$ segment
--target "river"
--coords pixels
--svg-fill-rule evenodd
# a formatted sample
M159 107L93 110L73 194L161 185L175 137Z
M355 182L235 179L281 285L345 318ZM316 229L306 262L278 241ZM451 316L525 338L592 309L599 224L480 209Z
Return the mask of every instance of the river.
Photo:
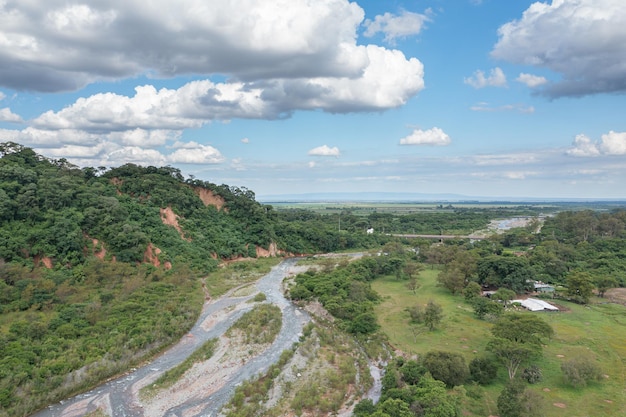
M221 336L243 314L254 306L250 303L245 303L253 296L239 297L228 295L205 304L198 320L192 329L181 341L151 362L120 377L109 381L89 391L52 405L32 416L37 417L66 417L81 416L101 409L114 417L144 417L144 410L137 398L137 385L142 381L153 381L166 371L174 367L183 361L196 349L208 340ZM216 416L221 408L232 396L237 385L268 369L270 365L277 362L282 352L298 341L303 327L310 319L310 315L296 307L284 297L281 288L281 283L299 259L291 258L283 261L256 283L257 289L265 294L268 302L277 305L283 313L282 328L272 345L259 355L241 365L240 369L225 382L222 388L203 398L193 398L184 403L174 405L166 411L165 416ZM213 316L218 317L208 330L203 324Z

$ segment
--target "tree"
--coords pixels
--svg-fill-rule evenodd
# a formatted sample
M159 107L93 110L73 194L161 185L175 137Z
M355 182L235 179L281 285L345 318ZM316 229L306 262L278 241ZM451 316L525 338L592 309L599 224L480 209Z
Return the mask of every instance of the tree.
M541 347L537 345L517 342L508 339L496 337L491 340L487 345L486 350L493 353L504 366L506 367L510 380L514 379L519 368L522 364L536 358L541 355Z
M530 384L534 384L541 381L542 379L542 370L536 365L532 365L527 368L524 369L522 373L522 378L528 382Z
M458 417L460 414L458 410L458 397L448 394L444 383L440 381L435 380L432 376L426 375L420 381L417 387L415 401L411 405L411 409L415 410L413 415L428 417Z
M400 399L389 398L387 399L379 405L379 410L377 410L383 414L381 415L387 415L393 417L413 417L413 413L410 411L409 406L405 402Z
M424 311L423 316L423 321L430 331L434 330L440 323L443 318L443 311L442 307L438 304L431 300L428 303Z
M471 304L474 310L475 316L481 320L490 317L495 318L500 316L503 312L504 308L502 304L496 302L491 300L484 297L477 296L471 299Z
M532 289L532 285L528 281L533 278L533 273L526 258L511 256L504 256L493 255L482 258L478 262L477 268L478 282L481 284L499 287L504 287L519 293Z
M414 293L412 294L416 294L416 291L419 287L420 286L416 278L414 277L412 277L406 285L407 289L408 289Z
M518 380L511 380L505 387L498 398L497 402L497 406L500 417L543 417L544 399L540 395L533 391L526 389L522 381Z
M375 412L376 408L372 400L368 398L369 399L364 399L357 403L353 411L353 415L356 417L365 417L369 416Z
M574 300L583 304L587 304L593 293L593 289L595 288L594 282L592 276L586 272L573 272L568 275L566 281L567 289L566 294L574 299Z
M496 321L491 331L494 337L487 345L487 350L493 353L506 368L510 379L514 378L520 365L540 356L542 351L542 338L547 337L551 337L553 333L552 327L537 316L529 314L505 314Z
M409 314L410 318L411 323L421 324L423 323L424 311L421 305L417 304L415 305L406 309L406 310Z
M497 406L500 417L521 417L521 396L525 389L523 383L519 380L510 380L502 391L497 400Z
M471 379L481 385L487 385L491 383L497 376L497 365L493 359L486 357L476 357L469 363L469 368Z
M459 269L446 267L437 276L438 285L443 287L450 291L453 295L457 293L462 291L465 285L465 277L463 273Z
M376 316L371 312L366 312L356 316L349 326L349 331L354 334L367 334L372 333L378 329L378 325L376 320Z
M614 277L606 276L600 276L595 280L595 284L598 291L598 295L601 297L604 297L606 292L607 291L612 288L616 288L620 285Z
M401 366L399 370L402 376L402 380L407 384L412 385L417 385L423 376L426 372L426 368L421 364L414 360L408 360Z
M468 283L466 287L462 291L465 298L468 301L472 300L472 299L481 295L482 290L481 286L477 283L472 281Z
M415 279L414 275L419 274L424 268L423 264L416 262L408 262L403 265L402 270L405 275L409 277L410 281L411 280Z
M502 301L504 303L504 307L506 308L509 301L513 300L515 298L516 294L515 292L506 288L500 288L494 293L493 297L494 297L498 300Z
M507 339L515 342L527 344L533 344L541 346L542 338L548 338L552 336L554 332L551 326L536 315L530 314L509 313L504 315L498 319L491 330L492 334L496 337Z
M461 354L441 351L430 351L424 356L423 363L424 367L429 371L433 378L443 382L449 387L463 384L469 378L469 371L465 361Z

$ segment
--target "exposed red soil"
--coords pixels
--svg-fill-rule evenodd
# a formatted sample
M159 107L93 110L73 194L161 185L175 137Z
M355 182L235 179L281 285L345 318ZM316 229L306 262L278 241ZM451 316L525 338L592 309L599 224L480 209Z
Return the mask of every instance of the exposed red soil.
M258 246L256 248L256 256L259 257L273 257L278 255L279 253L277 246L275 243L271 243L268 249Z
M185 237L183 231L178 222L179 216L174 213L171 207L160 208L161 219L164 224L171 226L175 228L179 234L184 240L191 241L190 238Z
M151 264L156 267L159 267L161 264L160 259L159 261L158 256L161 252L161 250L153 245L151 242L147 247L144 253L144 262L147 263Z
M98 239L92 238L93 248L93 252L94 256L101 260L104 260L106 255L106 250L103 245L98 246L100 243Z
M35 255L33 259L35 265L39 265L41 264L45 267L49 269L53 269L53 262L51 258L49 257L39 255Z
M220 196L215 194L210 190L200 187L194 187L194 191L199 197L206 207L210 205L215 206L219 211L223 208L225 204L225 200Z

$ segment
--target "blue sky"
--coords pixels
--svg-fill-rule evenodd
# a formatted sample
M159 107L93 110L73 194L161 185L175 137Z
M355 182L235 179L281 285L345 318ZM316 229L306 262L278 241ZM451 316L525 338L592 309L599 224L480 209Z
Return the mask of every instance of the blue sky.
M201 180L250 188L261 198L268 195L329 192L450 193L498 198L626 198L626 3L622 0L554 0L546 2L489 0L360 1L332 0L184 0L173 1L103 0L0 0L0 141L15 141L54 159L65 158L79 166L172 165Z

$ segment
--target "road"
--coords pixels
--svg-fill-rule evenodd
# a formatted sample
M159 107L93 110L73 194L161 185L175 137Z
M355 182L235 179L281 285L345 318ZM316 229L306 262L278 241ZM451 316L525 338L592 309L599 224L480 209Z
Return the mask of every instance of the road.
M240 316L253 307L252 303L245 303L253 296L237 297L228 294L220 299L205 303L200 317L190 332L177 344L145 366L135 369L116 379L107 382L90 391L53 405L33 415L35 417L67 417L82 416L100 408L113 417L144 417L144 410L136 397L139 384L143 386L183 361L196 349L208 340L221 336ZM173 406L165 412L164 416L216 416L224 404L231 398L237 385L266 370L277 361L284 350L288 349L298 340L304 325L310 321L310 316L293 305L282 294L281 283L298 260L292 257L283 261L256 283L257 289L265 294L268 302L277 305L283 313L283 321L281 331L271 346L253 359L242 364L240 369L225 382L222 388L203 398L192 398L187 402ZM214 316L213 325L208 329L202 325Z

